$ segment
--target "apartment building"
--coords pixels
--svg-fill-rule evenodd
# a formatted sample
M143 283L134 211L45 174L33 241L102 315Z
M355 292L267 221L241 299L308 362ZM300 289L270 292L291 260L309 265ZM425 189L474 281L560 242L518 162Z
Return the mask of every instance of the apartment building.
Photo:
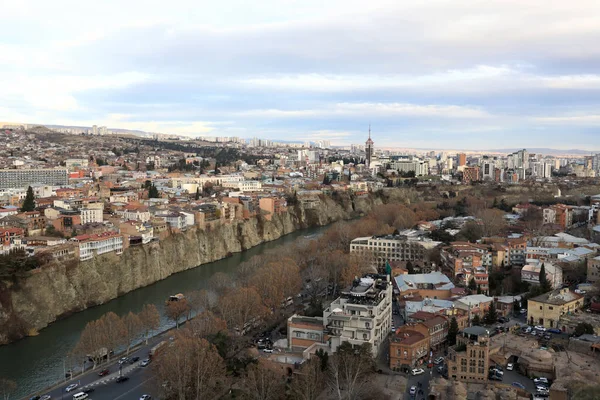
M593 258L587 260L587 281L591 283L595 283L599 281L600 281L600 256Z
M122 211L123 219L127 221L128 220L138 221L145 222L149 221L151 217L148 207L140 204L127 204Z
M544 265L545 272L547 281L549 282L551 287L554 289L561 287L563 283L563 271L562 267L547 260L537 259L528 260L528 264L524 266L521 271L521 280L524 282L529 282L530 284L539 285L540 283L540 278L541 266Z
M423 298L443 299L447 299L453 296L452 289L456 288L447 276L440 272L433 272L426 274L405 274L399 275L394 278L394 282L399 294L399 297L410 296L419 296Z
M14 244L16 240L23 239L25 232L22 228L6 227L8 228L0 228L0 242L2 246L9 247Z
M99 223L103 222L103 208L97 207L91 208L81 208L80 211L81 224L95 223ZM99 205L102 206L102 204Z
M340 297L333 301L323 313L323 323L325 327L325 332L329 337L329 346L334 353L341 343L347 342L353 345L371 344L373 355L376 356L391 329L392 319L392 298L393 292L392 285L387 275L367 274L363 278L355 279L350 288L342 293Z
M288 318L287 327L287 331L288 349L291 351L302 351L317 343L324 343L324 330L323 318L319 317L308 317L295 314Z
M39 184L57 186L64 186L68 184L68 170L65 168L53 168L49 169L0 169L0 189L17 188L26 188L32 185Z
M456 300L454 303L455 308L462 311L467 314L469 321L471 321L476 314L481 318L483 318L485 314L493 303L493 298L485 295L469 295Z
M440 253L443 269L449 274L454 277L455 282L465 286L469 284L471 277L475 279L477 284L480 285L482 290L487 291L488 289L489 268L491 267L493 258L488 245L482 245L465 242L454 242L449 246L442 248Z
M582 295L572 292L567 288L562 289L557 289L528 300L527 317L530 325L539 325L548 328L555 328L559 327L559 320L564 315L575 312L583 308L584 302L584 298Z
M397 235L386 235L356 238L350 242L350 253L369 253L373 255L378 265L382 265L389 261L401 261L422 262L427 259L427 252L442 243L434 241L415 234L416 231L406 230Z
M418 331L412 328L412 324L408 324L401 327L391 336L389 344L390 346L389 357L390 369L397 371L408 371L425 363L429 353L429 337Z
M473 167L465 166L463 169L462 183L466 184L470 184L473 182L482 180L481 179L481 170L478 165Z
M473 326L464 329L456 336L457 344L449 348L448 355L446 359L448 370L448 374L451 379L466 382L487 382L488 376L489 362L490 342L489 333L486 328L479 326Z
M88 234L76 236L70 240L79 244L79 250L80 260L83 261L91 259L98 255L113 252L117 254L121 254L123 250L123 236L115 232L105 232L107 233L95 234Z

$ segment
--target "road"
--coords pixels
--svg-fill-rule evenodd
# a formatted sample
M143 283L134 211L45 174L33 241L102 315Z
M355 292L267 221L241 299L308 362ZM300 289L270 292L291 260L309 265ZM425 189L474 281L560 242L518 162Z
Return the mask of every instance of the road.
M144 394L149 394L156 398L153 394L150 379L149 367L142 367L140 364L142 360L147 358L150 349L156 344L167 337L167 335L160 335L149 340L148 345L144 345L134 351L130 352L129 357L139 357L141 360L133 364L124 364L121 373L130 378L128 381L120 383L115 382L119 374L118 355L109 363L96 367L96 369L74 379L66 381L62 384L49 391L37 393L41 395L51 394L52 399L72 399L72 395L88 388L93 388L94 392L90 394L90 399L97 400L138 399ZM107 368L111 371L109 375L102 377L98 376L98 372ZM65 388L73 383L77 383L78 387L70 392L66 392Z

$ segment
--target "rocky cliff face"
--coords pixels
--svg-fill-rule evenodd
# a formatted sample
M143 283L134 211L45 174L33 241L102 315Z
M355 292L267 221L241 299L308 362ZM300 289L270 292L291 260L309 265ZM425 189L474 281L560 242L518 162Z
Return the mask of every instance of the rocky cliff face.
M226 257L232 253L243 251L261 243L277 239L298 229L315 226L321 226L368 212L381 201L379 197L373 196L351 199L344 194L334 198L323 197L315 208L308 208L300 204L289 207L288 212L273 216L271 221L260 218L226 224L207 230L193 228L148 245L128 248L122 255L108 254L80 263L52 264L32 272L26 277L0 283L0 344L10 342L42 329L54 321L92 306L102 304L135 289L152 284L175 273Z

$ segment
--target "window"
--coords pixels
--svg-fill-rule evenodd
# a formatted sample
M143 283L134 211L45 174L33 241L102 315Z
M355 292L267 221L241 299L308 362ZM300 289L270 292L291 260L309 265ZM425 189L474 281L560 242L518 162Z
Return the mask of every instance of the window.
M544 308L541 306L538 308L541 310Z
M549 306L549 310L553 310L553 307L551 306Z

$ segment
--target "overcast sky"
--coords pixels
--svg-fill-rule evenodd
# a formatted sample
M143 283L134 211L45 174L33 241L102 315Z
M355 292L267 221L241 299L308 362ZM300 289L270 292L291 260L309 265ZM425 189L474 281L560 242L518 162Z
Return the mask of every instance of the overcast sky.
M555 1L551 0L454 0L442 1L366 0L154 1L46 1L1 1L0 7L0 121L31 122L71 125L94 125L179 134L254 137L294 140L330 140L334 144L364 143L370 122L376 146L470 149L537 147L600 149L600 0Z

